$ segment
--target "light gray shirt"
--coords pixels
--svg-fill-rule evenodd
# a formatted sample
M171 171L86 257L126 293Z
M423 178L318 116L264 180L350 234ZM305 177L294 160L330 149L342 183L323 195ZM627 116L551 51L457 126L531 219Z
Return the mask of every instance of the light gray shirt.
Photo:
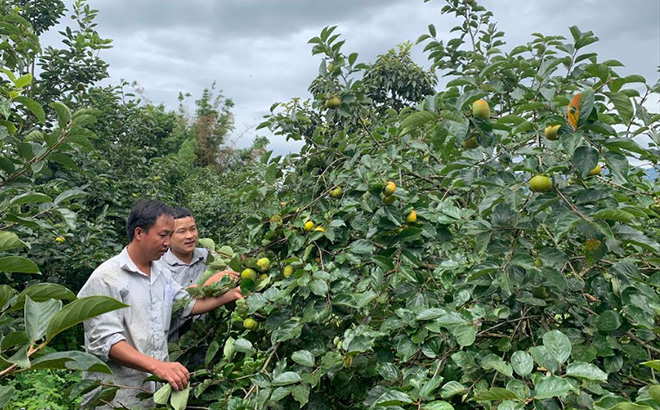
M169 249L156 263L163 269L168 269L172 274L173 279L179 284L184 287L188 287L198 282L201 278L207 267L205 262L209 251L205 248L196 248L193 253L193 256L190 263L186 263L182 261ZM170 333L168 339L169 342L176 342L179 338L180 328L185 324L187 317L180 317L173 318L170 329Z
M135 406L142 407L155 405L149 400L142 401L135 396L143 391L154 392L156 387L154 382L142 383L150 374L123 366L109 358L110 347L123 340L140 352L161 361L168 361L168 334L172 317L172 308L175 301L190 296L183 287L173 280L171 272L158 263L152 263L151 274L147 275L138 269L125 248L121 253L101 264L92 274L80 291L78 297L101 295L112 297L130 306L101 315L84 321L84 334L86 351L106 361L114 375L85 372L83 378L106 380L121 386L133 387L133 389L119 389L112 405L122 405L128 408ZM184 317L189 316L194 305L192 299L190 304L176 314ZM83 398L84 403L94 392Z
M190 263L186 263L182 261L169 249L157 263L162 265L171 271L173 279L182 286L185 287L195 284L199 281L207 267L205 263L208 255L208 250L204 248L196 248L193 253L193 256Z

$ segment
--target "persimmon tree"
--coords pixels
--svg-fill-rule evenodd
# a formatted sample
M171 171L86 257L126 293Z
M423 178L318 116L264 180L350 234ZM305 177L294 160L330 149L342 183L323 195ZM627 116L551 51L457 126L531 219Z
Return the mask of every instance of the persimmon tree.
M372 67L358 61L358 54L343 54L344 42L331 26L309 41L322 61L309 98L274 105L263 125L278 135L306 142L300 152L283 158L265 155L261 182L251 188L262 212L247 221L250 246L244 249L221 248L212 268L257 269L257 258L269 257L272 268L259 280L243 280L246 302L198 321L173 347L172 356L194 369L188 404L213 409L371 408L396 409L539 408L660 409L658 322L660 303L657 184L647 171L658 164L658 114L648 111L660 90L638 75L620 76L621 61L602 61L587 47L598 40L594 34L571 26L568 36L533 34L530 43L505 49L504 35L492 20L492 14L475 1L447 0L441 12L457 16L456 38L441 42L433 25L420 39L436 72L449 78L444 89L417 102L383 108L370 95L362 75ZM551 186L533 190L528 186L533 176L547 176ZM257 320L256 330L243 328L247 317ZM473 115L472 105L481 99L479 114ZM201 353L206 357L203 364L193 358Z

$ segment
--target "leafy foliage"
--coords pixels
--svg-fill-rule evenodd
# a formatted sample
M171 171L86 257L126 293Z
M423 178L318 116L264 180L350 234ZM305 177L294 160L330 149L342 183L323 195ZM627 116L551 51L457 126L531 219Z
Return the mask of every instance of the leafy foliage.
M658 164L658 114L648 112L645 102L660 92L639 76L620 77L615 61L604 62L582 49L598 39L572 26L570 38L534 34L531 42L503 53L504 36L491 21L493 15L474 1L449 0L442 10L463 20L454 30L458 37L445 43L437 40L435 26L420 38L434 66L450 76L447 88L411 107L375 111L359 74L370 66L357 63L357 54L344 55L334 26L309 41L324 61L310 89L314 101L297 100L274 106L264 126L283 136L307 142L299 154L267 159L258 216L247 221L251 242L243 256L230 261L232 269L255 268L256 257L267 256L275 263L260 281L244 280L245 303L198 321L173 349L176 357L196 369L189 403L218 409L365 408L406 409L521 408L659 408L652 395L658 384L652 369L659 355L656 331L660 298L658 287L657 186L637 164ZM552 189L544 193L531 192L527 183L535 174L551 176ZM473 101L487 100L491 118L479 119L470 113ZM546 126L561 125L556 142L543 137ZM259 321L257 330L248 330L241 324L247 316ZM207 353L202 368L191 359L199 351ZM391 197L383 189L390 180L398 186ZM643 134L652 141L648 148L634 139ZM574 128L569 121L570 106L576 107ZM340 99L339 107L326 103L333 94ZM468 138L476 138L476 148L462 145ZM293 266L292 276L282 274L285 266ZM328 194L341 186L339 198ZM417 220L405 221L414 209ZM592 172L599 163L605 172Z
M393 108L398 110L422 100L426 96L435 94L434 87L438 81L433 74L426 72L414 63L410 56L411 44L406 43L399 46L398 53L393 49L386 54L378 57L376 61L365 70L364 77L364 84L368 90L367 95L377 104L385 108Z
M531 42L503 51L504 33L498 30L491 13L473 0L447 0L442 10L459 18L453 40L441 41L433 24L421 38L434 71L449 77L445 90L435 92L435 74L414 65L406 44L368 64L359 62L357 53L344 54L342 37L330 26L310 40L313 54L321 57L318 76L310 86L311 99L275 104L261 127L305 144L299 153L282 158L265 151L264 139L245 150L232 149L225 137L233 127L232 102L210 86L197 101L194 117L141 101L127 83L100 87L98 81L107 77L107 65L97 54L111 44L95 30L96 13L82 0L73 5L75 28L63 30L63 49L48 49L40 59L37 35L54 25L62 13L60 1L45 15L43 2L2 2L2 88L0 92L0 136L5 148L0 156L0 269L6 273L0 288L0 376L12 381L0 387L0 407L8 403L30 374L47 380L44 368L105 371L104 363L82 352L51 349L75 338L74 325L90 315L122 307L110 299L78 299L65 286L23 279L40 271L49 280L76 288L99 263L118 251L124 242L123 221L132 203L143 197L156 197L192 208L203 235L219 240L213 268L254 269L264 276L241 283L247 299L196 320L172 348L171 357L192 369L192 386L184 392L158 391L157 403L174 408L193 406L220 409L368 408L399 409L535 408L658 409L660 393L655 373L660 367L657 332L660 307L658 263L659 188L644 170L658 164L658 114L647 111L660 89L640 76L620 76L618 60L601 61L585 49L598 38L571 26L569 38L533 33ZM551 178L551 189L532 193L528 181L539 174ZM95 386L83 381L71 388L71 398ZM485 100L490 110L473 115L472 103ZM98 398L107 400L118 387L106 386ZM559 126L556 138L544 137L548 126ZM33 64L41 66L42 76L34 79ZM270 267L257 262L268 256Z

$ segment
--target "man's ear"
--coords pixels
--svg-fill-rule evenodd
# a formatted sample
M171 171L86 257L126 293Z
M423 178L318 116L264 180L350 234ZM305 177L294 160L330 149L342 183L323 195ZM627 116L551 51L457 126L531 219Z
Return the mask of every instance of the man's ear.
M141 240L146 233L145 230L140 227L136 227L134 231L134 239L139 240Z

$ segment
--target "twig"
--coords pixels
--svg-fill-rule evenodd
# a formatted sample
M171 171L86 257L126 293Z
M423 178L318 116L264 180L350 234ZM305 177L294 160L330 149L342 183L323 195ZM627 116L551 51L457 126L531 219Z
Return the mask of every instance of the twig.
M559 194L560 197L569 207L574 212L581 218L586 221L591 223L591 220L579 211L576 206L569 201L557 187L554 187L555 191Z
M271 353L264 364L259 372L259 373L263 373L266 369L267 368L278 349L281 343L277 343L279 344L276 344ZM253 384L249 391L248 391L244 397L244 401L245 400L249 397L256 387L257 386Z
M479 336L488 333L497 328L510 323L513 323L532 318L536 318L540 316L538 315L534 315L530 316L524 316L520 318L504 321L497 324L478 333L477 336Z
M611 180L597 174L596 178L601 181L626 191L628 191L634 194L639 194L641 193L652 196L654 194L653 193L645 191L636 191L632 189L626 187L620 184L618 184L612 181Z
M640 339L631 332L630 331L626 331L626 333L630 338L646 348L658 354L660 354L660 349L657 348L650 345L649 345Z
M456 347L453 347L448 351L438 360L438 364L436 367L436 369L432 377L432 379L436 377L439 371L441 365L444 360L452 353L455 348Z

